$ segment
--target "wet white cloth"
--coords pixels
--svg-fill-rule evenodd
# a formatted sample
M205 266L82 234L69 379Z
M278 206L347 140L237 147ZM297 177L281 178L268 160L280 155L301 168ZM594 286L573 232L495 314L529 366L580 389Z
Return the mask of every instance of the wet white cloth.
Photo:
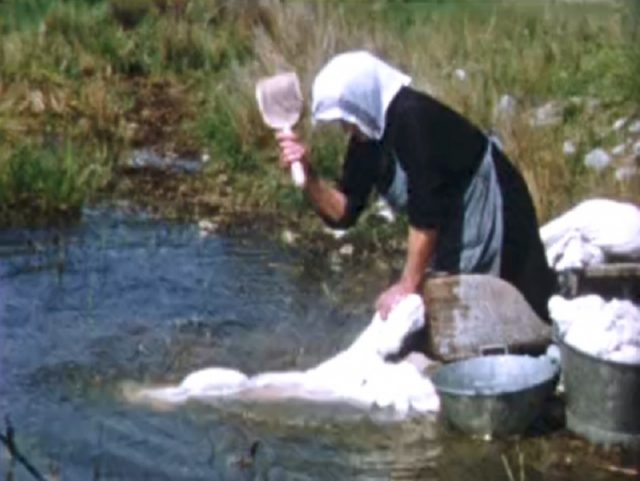
M415 364L406 359L396 362L386 361L387 357L400 351L406 338L424 325L425 312L422 297L414 294L405 298L394 307L384 322L376 312L371 322L349 348L315 367L304 371L287 371L262 373L249 377L236 370L218 367L207 368L190 374L177 386L154 388L143 388L127 394L130 400L180 404L191 399L238 398L260 401L280 401L290 399L301 399L317 402L343 402L368 409L373 407L390 408L398 417L404 417L412 413L438 412L440 404L434 386Z
M342 120L357 125L362 132L371 139L379 140L383 137L387 108L399 90L411 82L411 78L407 75L366 51L352 51L340 54L332 58L320 71L315 78L312 87L312 117L314 122Z
M598 198L584 201L562 215L546 224L539 231L545 247L548 262L555 270L578 269L604 263L613 258L623 260L640 260L640 208L630 203Z
M558 328L558 332L565 342L582 351L606 360L636 364L640 364L640 308L627 300L619 300L615 299L607 302L599 296L593 294L570 299L566 299L559 296L553 296L549 302L550 315Z

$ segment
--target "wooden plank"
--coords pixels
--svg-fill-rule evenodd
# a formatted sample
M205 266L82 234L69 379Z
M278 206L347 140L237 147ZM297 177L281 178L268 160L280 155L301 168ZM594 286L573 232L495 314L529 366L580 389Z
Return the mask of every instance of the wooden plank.
M630 300L634 302L640 302L640 263L610 263L585 268L580 270L572 270L559 273L560 283L562 287L561 294L567 297L571 298L583 295L596 294L606 299L618 298Z

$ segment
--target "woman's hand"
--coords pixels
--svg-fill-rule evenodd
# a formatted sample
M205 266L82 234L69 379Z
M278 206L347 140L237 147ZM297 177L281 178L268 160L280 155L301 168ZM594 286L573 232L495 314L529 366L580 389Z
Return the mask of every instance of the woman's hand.
M280 167L288 171L293 163L298 161L302 164L305 171L307 173L308 161L308 150L305 144L301 142L296 133L291 131L281 131L276 134L276 138L278 142L280 151L279 159Z
M412 293L416 293L420 294L424 286L426 268L434 250L438 232L434 229L420 229L410 226L407 244L407 257L403 273L399 281L383 292L379 297L376 303L376 309L380 314L382 319L386 320L391 309L401 300L406 296Z
M383 292L378 298L376 302L376 309L383 320L386 320L390 312L396 304L398 304L402 299L410 294L417 292L416 288L410 286L401 280L394 284Z

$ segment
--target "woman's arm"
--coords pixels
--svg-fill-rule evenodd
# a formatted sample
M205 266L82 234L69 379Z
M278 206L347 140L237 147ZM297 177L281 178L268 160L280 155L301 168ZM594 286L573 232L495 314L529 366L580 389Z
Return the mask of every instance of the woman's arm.
M426 271L435 249L437 238L437 230L433 229L420 229L409 226L407 253L405 264L402 275L399 280L380 295L376 303L376 309L381 314L382 319L386 319L393 306L408 294L420 292L424 284Z
M343 223L347 212L347 197L341 192L316 175L313 169L306 167L307 180L303 189L317 214L330 224L335 225L339 225Z
M314 209L323 219L332 224L340 223L346 214L347 208L347 199L345 195L322 179L310 168L309 155L307 147L301 142L295 132L280 132L276 134L280 149L280 164L283 169L289 170L292 163L298 161L302 163L305 173L306 180L303 188L305 193L311 202Z
M364 208L374 181L377 149L372 151L369 145L359 142L351 142L344 162L342 179L339 188L333 187L330 183L319 177L310 165L309 152L305 144L301 142L295 132L288 133L280 131L277 136L280 149L280 164L282 168L288 170L293 162L300 161L305 171L306 181L303 188L315 211L329 226L336 228L347 228L353 225Z

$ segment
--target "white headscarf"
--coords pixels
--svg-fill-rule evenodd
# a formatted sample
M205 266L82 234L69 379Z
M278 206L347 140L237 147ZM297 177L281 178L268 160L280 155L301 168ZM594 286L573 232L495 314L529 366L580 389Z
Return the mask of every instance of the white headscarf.
M312 117L314 122L340 120L356 124L363 133L373 139L380 140L383 135L387 108L399 90L411 82L410 77L366 51L354 51L340 54L332 58L321 70L315 78L312 89Z

